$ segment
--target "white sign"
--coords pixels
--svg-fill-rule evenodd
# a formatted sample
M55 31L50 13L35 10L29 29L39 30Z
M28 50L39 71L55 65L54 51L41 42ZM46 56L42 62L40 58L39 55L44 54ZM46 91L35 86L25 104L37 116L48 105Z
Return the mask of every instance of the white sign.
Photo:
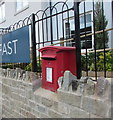
M0 53L1 51L3 56L5 54L6 55L10 55L14 53L15 55L17 52L17 44L18 40L14 40L10 41L6 43L0 44Z
M52 68L46 68L46 79L47 81L52 83Z

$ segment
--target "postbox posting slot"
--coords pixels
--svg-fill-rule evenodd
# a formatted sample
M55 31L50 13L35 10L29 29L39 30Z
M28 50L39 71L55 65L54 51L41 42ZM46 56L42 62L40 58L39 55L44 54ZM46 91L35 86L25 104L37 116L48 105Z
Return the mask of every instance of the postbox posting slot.
M47 60L56 60L56 58L52 58L42 57L42 59Z
M56 55L42 55L42 59L47 60L56 60Z

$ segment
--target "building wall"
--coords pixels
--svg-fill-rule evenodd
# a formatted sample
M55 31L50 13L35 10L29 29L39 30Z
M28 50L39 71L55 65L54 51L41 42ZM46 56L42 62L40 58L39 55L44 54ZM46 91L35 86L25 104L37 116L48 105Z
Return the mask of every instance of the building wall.
M37 11L45 8L45 4L47 7L47 2L38 2L34 1L36 2L29 2L29 3L28 7L19 13L16 13L15 6L16 8L16 3L14 2L5 2L6 6L5 4L6 9L6 13L5 11L6 14L6 18L4 22L0 24L0 26L4 27L8 27L8 26L12 25L20 20L22 20L27 17L31 15L32 13L36 13Z
M105 5L105 11L104 9L106 18L108 21L107 29L110 28L112 28L112 19L113 21L112 16L112 9L113 5L112 7L112 2L106 2ZM108 33L109 39L109 47L112 48L113 48L113 41L112 43L113 39L112 34L113 31L109 31Z

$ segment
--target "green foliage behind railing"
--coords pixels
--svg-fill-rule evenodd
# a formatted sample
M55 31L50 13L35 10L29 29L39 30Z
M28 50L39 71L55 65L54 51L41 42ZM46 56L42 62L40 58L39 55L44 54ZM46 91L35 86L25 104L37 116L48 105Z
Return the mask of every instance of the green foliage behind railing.
M109 50L111 51L106 51L105 56L106 54L105 60L106 58L106 71L113 71L113 50ZM96 59L97 71L104 71L104 52L98 52L97 55ZM94 55L96 54L92 53L89 53L87 57L88 63L88 70L90 71L94 71L95 69L95 61L94 57L95 59ZM82 70L86 71L86 56L84 55L83 54L81 58L82 62Z
M42 61L37 61L38 72L41 72L42 71L41 62ZM25 67L26 72L27 71L31 71L32 67L32 63L31 63L29 64Z

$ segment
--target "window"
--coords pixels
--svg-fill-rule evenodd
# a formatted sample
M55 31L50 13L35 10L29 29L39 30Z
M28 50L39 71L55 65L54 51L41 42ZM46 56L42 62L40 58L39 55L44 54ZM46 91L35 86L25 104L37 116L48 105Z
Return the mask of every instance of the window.
M82 49L86 49L86 39L87 41L87 47L88 49L92 48L92 36L88 36L85 38L81 38L81 47ZM91 19L91 13L86 13L86 34L91 33L92 33ZM85 25L84 18L84 14L80 16L80 35L84 35L85 33Z
M68 40L69 37L74 38L75 34L75 30L74 26L75 28L74 18L70 18L69 23L68 23L66 19L65 26L65 32L66 30L65 34L67 34L65 36ZM86 42L85 42L87 39L87 47L88 49L92 49L93 48L92 43L92 36L87 36L89 37L81 38L81 47L82 49L86 49ZM87 12L89 13L86 13L86 34L91 33L92 33L92 27L91 16L91 12ZM85 27L84 18L84 14L81 14L80 17L80 35L84 35L85 33ZM70 46L74 46L75 45L74 41L70 41L72 42L68 42L66 45Z
M24 8L28 7L28 0L16 0L16 12L17 12L24 9Z
M91 25L91 14L86 14L86 27L90 27ZM80 29L85 28L84 21L84 15L81 15L80 18Z
M0 22L3 22L5 19L5 3L1 3L3 4L0 4Z

